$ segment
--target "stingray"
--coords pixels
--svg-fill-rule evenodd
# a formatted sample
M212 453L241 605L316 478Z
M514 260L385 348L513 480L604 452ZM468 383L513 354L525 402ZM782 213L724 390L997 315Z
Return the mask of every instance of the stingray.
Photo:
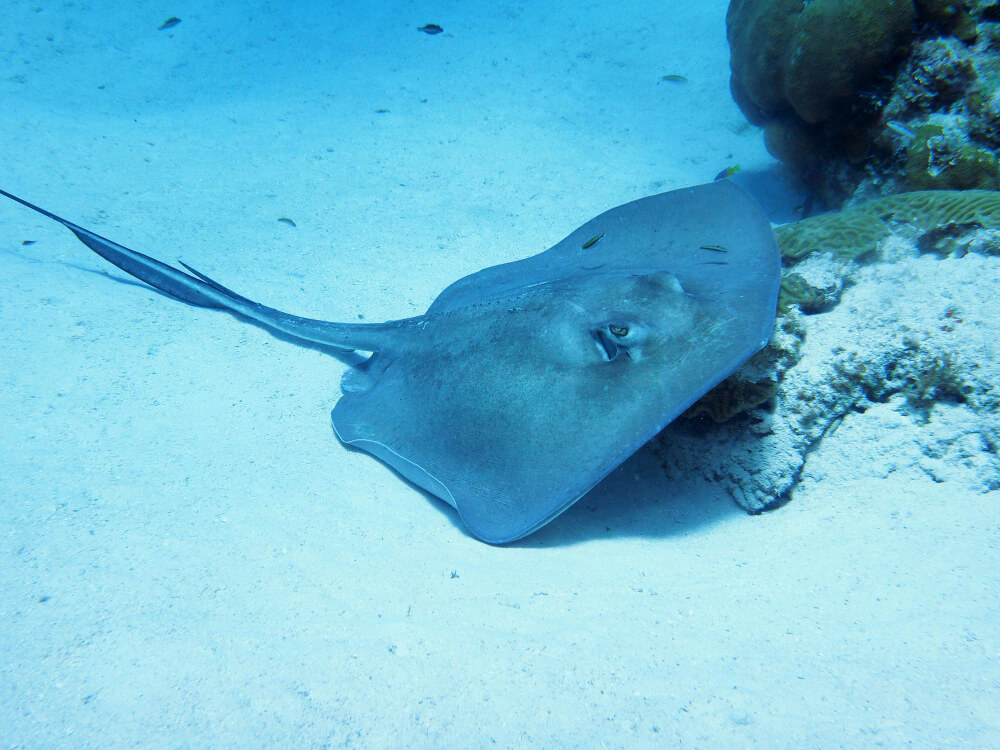
M780 276L779 252L767 218L747 192L726 180L638 199L600 214L545 251L525 259L482 269L449 285L421 316L374 324L338 323L297 317L246 299L179 260L184 271L122 246L6 192L2 194L64 225L92 250L127 273L185 303L232 312L299 339L342 350L372 353L344 374L331 422L340 442L367 451L419 487L452 505L475 537L497 545L524 537L557 517L768 341L774 323Z

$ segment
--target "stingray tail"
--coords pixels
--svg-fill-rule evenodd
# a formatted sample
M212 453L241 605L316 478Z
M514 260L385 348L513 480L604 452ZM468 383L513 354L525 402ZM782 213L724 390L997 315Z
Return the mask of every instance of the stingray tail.
M182 262L187 273L107 239L1 189L1 194L65 226L82 242L99 255L128 274L177 299L192 305L230 310L274 329L298 338L348 351L358 350L375 352L383 348L393 331L398 329L398 323L372 324L345 324L299 317L268 307L237 294Z

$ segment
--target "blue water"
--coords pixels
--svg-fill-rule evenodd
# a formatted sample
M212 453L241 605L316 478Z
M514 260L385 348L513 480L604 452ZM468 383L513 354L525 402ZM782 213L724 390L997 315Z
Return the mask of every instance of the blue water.
M489 547L466 534L454 513L364 454L340 447L328 423L345 363L222 313L177 304L105 264L55 223L5 200L0 206L0 324L4 333L0 379L0 744L14 748L201 747L988 747L1000 743L995 496L925 480L838 482L837 461L863 465L865 452L852 443L825 456L825 477L778 512L750 518L720 488L698 477L665 476L654 452L643 450L558 521L515 547ZM706 182L732 164L775 222L787 220L798 200L729 96L724 1L645 3L53 3L7 0L0 29L0 187L140 251L171 262L179 258L262 303L323 320L377 321L417 315L451 281L480 268L537 253L603 210L641 196Z

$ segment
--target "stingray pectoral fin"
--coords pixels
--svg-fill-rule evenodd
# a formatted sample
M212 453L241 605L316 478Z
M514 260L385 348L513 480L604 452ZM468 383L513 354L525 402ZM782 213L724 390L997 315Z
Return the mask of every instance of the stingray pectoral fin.
M299 317L259 304L232 291L183 263L189 274L153 258L125 247L1 189L0 194L62 224L93 251L128 274L181 301L198 306L229 310L301 339L346 350L379 351L390 343L397 330L406 326L408 320L381 324L345 324Z
M457 502L448 488L432 473L419 465L396 452L381 442L374 440L359 440L349 441L344 439L338 431L334 420L334 431L340 441L345 444L368 452L396 471L406 479L427 492L443 500L458 510Z

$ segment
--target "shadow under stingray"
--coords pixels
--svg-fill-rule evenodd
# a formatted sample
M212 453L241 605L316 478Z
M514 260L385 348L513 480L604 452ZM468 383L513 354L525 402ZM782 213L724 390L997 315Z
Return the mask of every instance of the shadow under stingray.
M696 529L735 515L746 515L735 504L724 489L701 477L679 478L669 476L652 447L648 444L638 451L554 521L533 534L510 545L521 547L543 547L564 546L591 540L627 537L662 539L685 535Z
M701 477L679 479L669 476L652 446L647 444L554 520L526 537L500 545L488 545L500 548L547 548L568 546L594 540L626 537L667 538L688 534L693 530L736 515L746 516L724 489ZM471 539L477 539L462 521L457 510L443 500L423 490L386 464L379 468L387 468L416 493L424 497L456 531ZM367 455L367 451L341 444L347 450Z

